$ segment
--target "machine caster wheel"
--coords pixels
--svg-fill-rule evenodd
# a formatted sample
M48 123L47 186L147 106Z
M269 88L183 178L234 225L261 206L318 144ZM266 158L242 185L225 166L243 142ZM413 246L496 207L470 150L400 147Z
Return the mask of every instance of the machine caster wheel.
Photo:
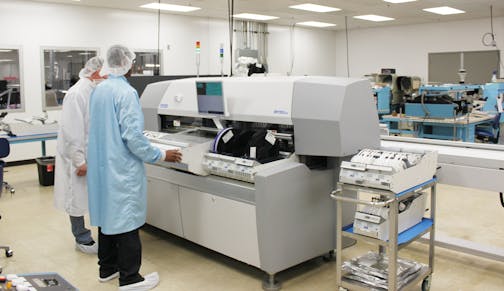
M10 189L10 193L11 195L15 194L15 189L13 188Z
M329 262L334 260L335 258L335 253L333 249L332 251L330 251L325 255L322 256L323 261L325 262Z
M12 257L13 255L13 250L9 250L11 249L5 251L6 258L7 257Z
M431 277L429 276L425 278L422 283L421 290L424 291L429 291L431 286Z

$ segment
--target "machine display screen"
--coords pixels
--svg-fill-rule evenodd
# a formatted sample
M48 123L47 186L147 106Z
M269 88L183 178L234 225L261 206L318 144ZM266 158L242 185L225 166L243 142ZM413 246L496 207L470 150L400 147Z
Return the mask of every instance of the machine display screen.
M198 109L199 113L206 114L225 115L225 102L223 94L222 86L222 82L213 81L211 82L196 82L197 94Z

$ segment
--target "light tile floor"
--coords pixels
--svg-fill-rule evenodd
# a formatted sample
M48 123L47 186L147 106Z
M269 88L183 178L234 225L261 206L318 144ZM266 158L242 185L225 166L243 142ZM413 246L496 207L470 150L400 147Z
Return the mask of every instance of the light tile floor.
M98 283L97 278L97 257L75 251L67 215L54 209L52 187L42 187L38 185L36 164L20 166L8 167L4 178L16 188L15 196L4 193L0 200L0 244L10 245L14 251L14 257L6 258L0 253L0 263L3 267L4 274L13 273L56 272L81 290L117 290L118 282ZM141 272L145 274L158 270L162 281L156 290L260 290L263 273L259 270L162 231L147 227L141 233L143 245L143 262ZM488 192L443 185L438 186L438 232L504 249L504 209L499 205L497 193ZM493 261L438 248L436 248L435 269L431 290L504 290L504 263ZM278 277L283 282L283 290L335 290L336 272L334 261L327 263L318 258L280 273ZM414 243L399 254L426 262L427 246L419 243ZM348 259L370 249L370 245L358 244L344 251L343 258Z

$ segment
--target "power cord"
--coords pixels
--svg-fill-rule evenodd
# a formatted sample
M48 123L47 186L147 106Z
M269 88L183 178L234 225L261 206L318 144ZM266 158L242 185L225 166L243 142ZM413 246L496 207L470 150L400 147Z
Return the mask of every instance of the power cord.
M494 47L499 51L501 50L500 49L497 44L493 27L493 7L494 6L490 5L490 20L491 32L484 33L481 40L483 45L489 47ZM503 69L504 72L504 65L500 57L497 66L498 67Z

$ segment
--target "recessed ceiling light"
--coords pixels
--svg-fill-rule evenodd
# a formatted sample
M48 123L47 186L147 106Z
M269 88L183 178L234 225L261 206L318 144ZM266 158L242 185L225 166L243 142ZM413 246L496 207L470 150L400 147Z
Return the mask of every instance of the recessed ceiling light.
M304 3L306 4L293 5L288 7L291 8L296 9L322 13L329 12L339 11L342 9L327 6L317 5L318 4Z
M396 19L388 17L376 15L361 15L359 16L354 16L353 18L365 20L377 22L388 21L394 20Z
M418 1L416 0L383 0L383 1L396 4L401 3L411 2Z
M465 13L465 11L461 10L446 6L442 6L444 7L438 7L423 9L425 11L437 14L443 15L447 15L456 14Z
M280 17L264 15L248 13L242 13L240 14L233 15L233 17L238 18L256 20L264 21L268 20L277 19Z
M336 26L336 24L320 22L316 21L308 21L304 22L300 22L295 24L299 25L315 27L319 27L321 28L325 27L329 27Z
M151 3L140 6L142 8L147 8L151 9L162 10L178 12L190 12L201 9L200 7L188 6L170 4L158 3Z

